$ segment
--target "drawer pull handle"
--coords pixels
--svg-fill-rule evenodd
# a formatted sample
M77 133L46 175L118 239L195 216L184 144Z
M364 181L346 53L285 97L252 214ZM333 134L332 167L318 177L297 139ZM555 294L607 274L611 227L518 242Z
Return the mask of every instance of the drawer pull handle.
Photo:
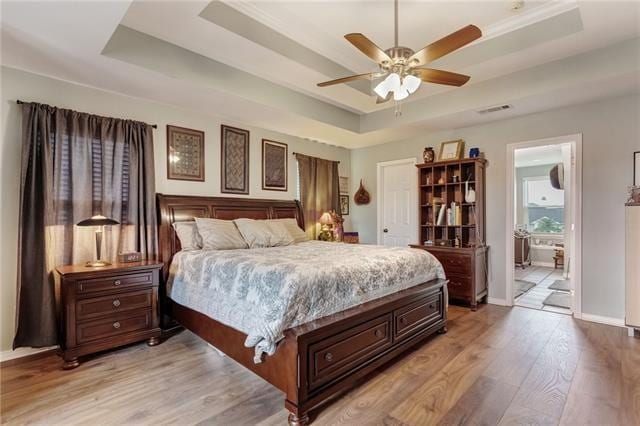
M434 309L435 307L436 306L432 303L433 304L429 304L429 309Z
M327 362L331 362L333 359L333 355L329 352L327 352L324 357L324 358Z
M119 329L121 325L120 324L120 323L116 321L116 322L113 323L113 327L116 329Z
M121 283L121 281L119 280L115 280L114 283L115 286L119 286Z
M112 303L114 307L119 307L121 303L118 299L114 299Z
M376 331L375 329L374 335L378 338L382 337L383 336L383 332L381 330L377 329Z
M406 317L401 317L400 319L400 323L404 325L405 323L406 325L407 321Z

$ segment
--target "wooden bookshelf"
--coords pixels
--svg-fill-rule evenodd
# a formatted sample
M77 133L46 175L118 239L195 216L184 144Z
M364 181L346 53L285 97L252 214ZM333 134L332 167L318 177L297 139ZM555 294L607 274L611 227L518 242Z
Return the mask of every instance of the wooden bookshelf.
M440 260L450 281L449 292L451 298L468 302L474 310L479 300L487 297L487 248L485 244L485 171L487 163L485 159L464 159L424 164L418 164L420 244L413 247L427 250ZM475 202L471 203L465 199L465 181L475 192ZM437 221L443 203L445 207L443 221ZM450 217L447 213L448 208L457 213ZM451 206L452 201L456 206Z
M459 160L416 165L419 169L420 215L420 241L423 245L430 240L434 246L438 246L437 242L444 243L444 240L458 240L460 248L477 247L479 242L483 242L485 237L485 171L486 159L465 159ZM476 203L468 203L465 199L465 184L468 180L468 187L476 191ZM456 205L455 209L459 212L454 221L448 220L446 209L451 208L452 201ZM438 223L439 207L445 204L444 222ZM454 176L459 180L454 182Z

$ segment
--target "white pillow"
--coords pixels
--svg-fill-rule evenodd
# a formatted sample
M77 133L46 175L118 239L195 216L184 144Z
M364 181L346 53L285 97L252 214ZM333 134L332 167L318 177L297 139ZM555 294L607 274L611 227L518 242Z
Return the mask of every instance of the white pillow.
M282 223L270 223L265 220L241 219L236 219L234 221L247 244L250 248L269 247L290 245L295 241Z
M194 221L187 221L183 222L174 222L172 225L179 239L182 250L197 250L202 249L203 244L202 239L197 229L196 222Z
M283 218L279 219L270 219L266 221L269 223L282 223L293 238L295 243L305 242L309 240L309 238L305 231L300 228L296 219L292 218Z
M241 249L247 248L247 245L233 221L225 220L202 218L196 218L198 232L202 238L203 244L203 249L212 250L218 250Z

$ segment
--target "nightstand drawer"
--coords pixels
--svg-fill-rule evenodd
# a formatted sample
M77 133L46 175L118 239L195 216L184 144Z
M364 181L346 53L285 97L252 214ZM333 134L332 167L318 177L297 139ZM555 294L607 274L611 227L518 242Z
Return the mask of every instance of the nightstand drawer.
M153 282L153 273L145 271L140 273L124 275L111 276L107 278L100 278L78 281L77 288L77 293L81 294L111 290L124 289L137 286L146 285L144 284L151 286Z
M151 310L139 310L141 311L131 312L127 314L115 315L111 317L82 323L77 325L77 339L79 344L85 343L131 332L145 330L151 328Z
M127 292L121 292L111 295L78 300L76 304L76 313L78 320L88 319L98 317L107 314L112 314L135 309L148 308L152 305L153 292L152 288L147 290Z

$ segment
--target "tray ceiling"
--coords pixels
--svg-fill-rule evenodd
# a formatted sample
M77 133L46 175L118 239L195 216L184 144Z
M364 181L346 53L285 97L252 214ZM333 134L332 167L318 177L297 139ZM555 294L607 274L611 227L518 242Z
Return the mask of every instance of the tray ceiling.
M320 89L315 83L353 73L373 72L376 66L342 38L348 32L362 32L383 48L391 47L393 36L393 1L376 1L221 1L47 2L2 2L2 64L135 96L186 107L281 132L352 148L401 139L444 126L463 126L639 90L640 60L640 4L636 2L580 2L526 1L523 9L512 11L510 1L399 1L400 43L415 50L471 22L481 28L485 37L435 62L432 66L473 76L469 84L459 89L425 84L402 105L403 115L395 118L390 104L376 106L369 81ZM514 105L512 110L482 116L474 111L500 102Z

